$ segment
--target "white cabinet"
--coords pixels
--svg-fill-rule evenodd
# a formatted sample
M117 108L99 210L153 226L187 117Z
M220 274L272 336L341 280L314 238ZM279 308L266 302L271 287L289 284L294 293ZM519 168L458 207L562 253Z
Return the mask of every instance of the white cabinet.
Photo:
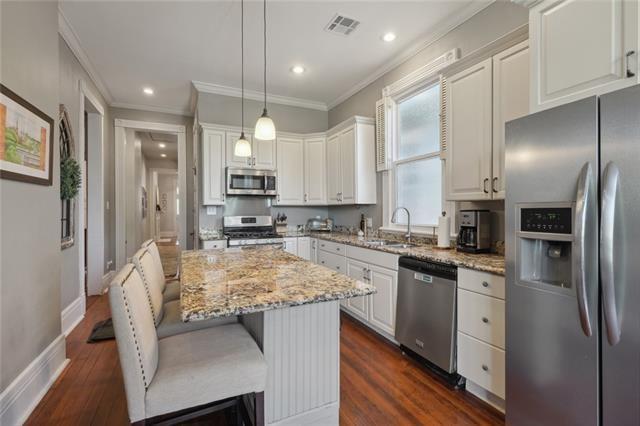
M201 249L206 249L204 250L213 249L222 249L227 247L227 241L225 240L208 240L202 241L201 239Z
M361 296L347 299L346 307L347 307L349 311L365 321L369 321L369 296ZM363 262L351 259L347 259L347 274L350 278L361 281L367 282L368 278L368 271L369 265Z
M310 237L297 237L297 255L305 260L309 260L313 261L311 255L311 241Z
M447 105L447 121L449 142L446 167L447 171L446 179L448 200L482 200L491 198L490 187L491 172L492 116L492 59L490 58L448 78Z
M300 138L278 137L277 142L277 182L278 194L275 201L280 205L304 205L304 141Z
M253 130L246 130L245 136L252 146L252 155L249 157L236 157L234 151L235 143L240 137L240 132L232 131L226 131L227 154L226 161L228 167L268 169L276 169L276 140L265 141L259 140L254 140L252 134Z
M493 117L492 160L492 176L491 189L494 199L505 199L505 123L529 114L529 56L528 40L514 46L498 54L493 57Z
M318 250L318 264L319 264L340 273L345 274L347 269L347 264L346 259L344 255L340 255L322 250Z
M327 167L326 154L326 138L322 137L304 139L304 200L305 204L316 205L326 204L327 200L326 197L327 193L326 186Z
M535 112L579 99L616 90L638 83L638 2L634 0L603 0L593 1L571 0L545 0L534 4L529 13L529 31L531 47L531 111Z
M315 263L318 263L318 239L314 238L310 238L310 260Z
M395 332L395 326L397 295L397 271L391 270L374 265L368 264L368 282L376 288L377 292L370 297L369 319L370 323L393 336Z
M374 125L373 118L355 117L336 126L328 131L327 148L327 196L328 204L376 204L375 152Z
M202 128L201 133L201 141L202 163L201 173L202 177L202 205L224 205L225 197L225 132L206 128Z
M505 161L505 123L529 113L529 43L525 41L509 48L483 61L447 78L446 104L448 149L446 163L446 199L451 200L472 201L477 200L504 199L505 195L504 165Z
M283 249L287 252L294 255L298 256L298 247L297 240L299 240L295 237L288 237L283 239L283 243L284 245Z

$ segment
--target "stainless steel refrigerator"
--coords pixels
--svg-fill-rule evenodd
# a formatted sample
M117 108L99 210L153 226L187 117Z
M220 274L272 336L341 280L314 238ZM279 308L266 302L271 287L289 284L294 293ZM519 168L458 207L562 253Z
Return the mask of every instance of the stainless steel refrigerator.
M640 425L640 85L597 97L593 97L534 114L508 123L506 129L506 298L507 310L506 333L506 421L512 425Z

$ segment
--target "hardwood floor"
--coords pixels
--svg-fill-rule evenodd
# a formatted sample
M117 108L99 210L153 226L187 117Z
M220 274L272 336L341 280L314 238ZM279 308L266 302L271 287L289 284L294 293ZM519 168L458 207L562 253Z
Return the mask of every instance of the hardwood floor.
M495 425L504 423L503 416L464 391L452 391L444 383L410 359L403 356L398 348L388 343L343 313L341 333L341 400L340 425ZM128 423L124 386L115 341L87 344L86 340L94 324L110 316L107 296L89 297L86 318L76 327L67 339L67 357L72 361L28 419L26 425L124 425ZM224 413L217 413L189 424L226 424Z

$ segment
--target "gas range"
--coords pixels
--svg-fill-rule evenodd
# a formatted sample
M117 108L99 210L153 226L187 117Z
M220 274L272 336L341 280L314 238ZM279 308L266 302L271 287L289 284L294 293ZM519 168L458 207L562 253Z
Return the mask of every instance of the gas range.
M227 239L229 247L260 245L282 245L284 241L282 236L274 232L271 216L225 216L223 219L223 233Z

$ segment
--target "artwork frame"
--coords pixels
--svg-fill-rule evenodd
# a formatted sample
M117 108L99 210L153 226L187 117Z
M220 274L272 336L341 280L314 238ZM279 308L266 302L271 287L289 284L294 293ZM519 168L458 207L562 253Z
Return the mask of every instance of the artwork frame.
M2 84L0 84L0 178L17 181L47 186L53 186L53 174L54 120L42 111ZM23 122L16 120L16 124L24 124L23 130L7 126L7 119L19 117ZM35 135L31 132L39 126L40 135ZM14 160L6 159L10 154ZM33 166L37 161L38 167ZM32 163L32 165L25 165L25 163ZM32 146L27 148L27 143ZM39 144L37 150L35 144Z

